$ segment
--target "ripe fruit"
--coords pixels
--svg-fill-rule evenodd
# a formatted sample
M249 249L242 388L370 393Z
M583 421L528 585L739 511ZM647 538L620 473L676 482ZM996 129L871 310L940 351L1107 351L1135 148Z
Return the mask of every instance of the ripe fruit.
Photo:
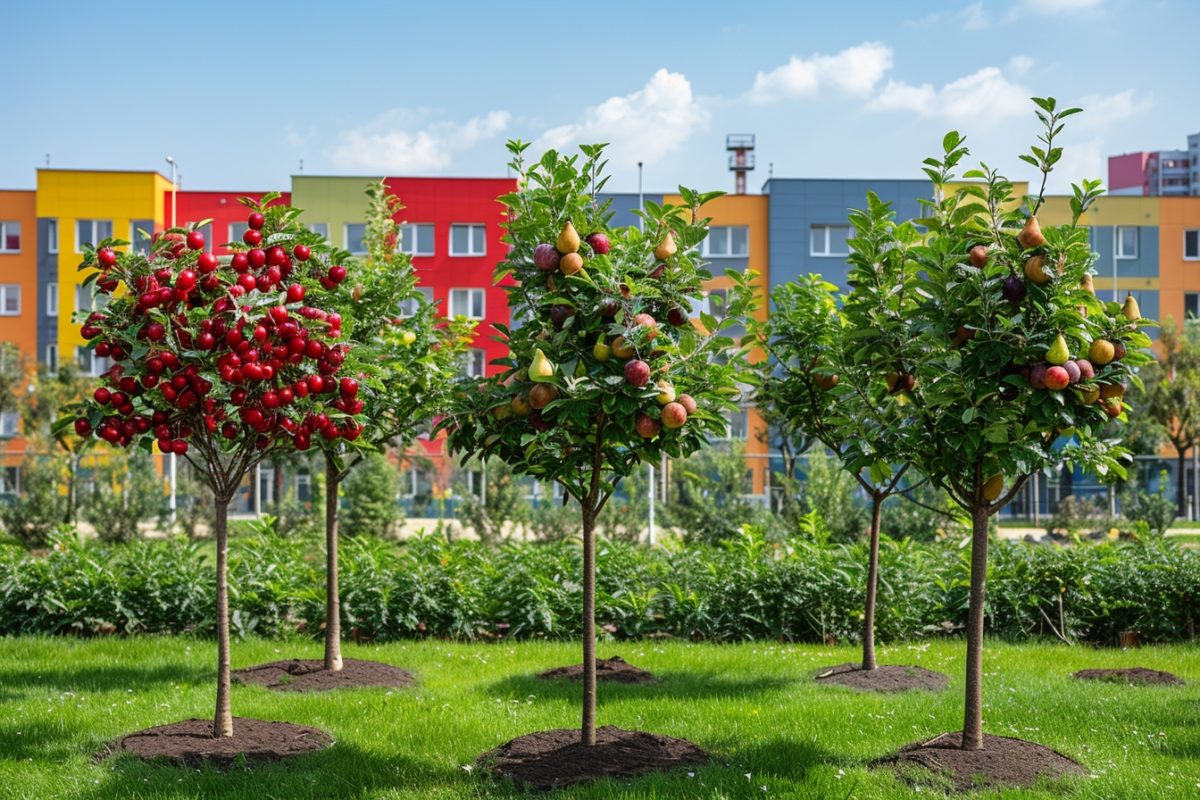
M569 219L561 230L559 235L556 240L555 246L558 252L563 254L574 253L579 249L581 242L579 235Z
M610 242L608 237L605 233L599 232L595 232L588 235L586 240L594 253L598 255L602 255L607 254L610 250Z
M617 336L614 340L611 346L612 354L619 359L624 360L634 357L635 351L633 345L623 336Z
M1073 384L1077 383L1080 379L1081 375L1081 371L1078 365L1075 361L1069 360L1062 365L1067 372L1070 378L1070 383Z
M1110 398L1104 398L1100 400L1101 407L1111 420L1119 417L1123 410L1121 398L1112 397Z
M668 230L664 238L654 250L654 256L659 261L666 261L676 254L677 248L672 232Z
M1118 382L1116 383L1103 383L1099 385L1099 395L1101 399L1114 398L1119 398L1124 396L1127 387L1123 384Z
M1081 288L1094 296L1095 296L1095 290L1093 276L1089 273L1084 275L1081 282Z
M1002 282L1002 295L1008 302L1014 305L1020 304L1026 295L1027 289L1023 281L1016 274L1011 274Z
M1085 381L1092 379L1095 375L1095 370L1091 362L1086 359L1076 359L1074 363L1080 371L1080 380Z
M572 306L560 303L556 303L555 305L551 306L549 314L550 320L556 330L561 330L567 321L576 311Z
M1002 474L996 474L987 479L982 488L982 495L984 500L989 503L994 502L1000 497L1004 487L1004 479Z
M1024 273L1027 278L1035 284L1042 285L1049 282L1052 276L1045 269L1045 257L1041 255L1035 255L1026 260L1024 266Z
M286 293L287 302L291 303L295 303L303 301L305 294L305 289L303 285L299 284L292 284L287 287Z
M201 274L209 274L215 271L219 265L219 260L212 252L205 252L198 257L197 266Z
M1043 245L1047 242L1042 233L1036 216L1029 216L1022 229L1017 236L1017 241L1023 249L1029 249Z
M205 245L205 237L200 231L190 231L186 237L186 244L189 249L194 250L202 250Z
M639 313L634 317L633 322L635 326L641 326L647 328L648 332L646 337L648 341L654 340L657 335L657 325L656 321L650 314L644 313Z
M528 402L531 408L537 410L543 409L551 402L558 397L558 392L557 388L550 384L544 384L540 383L534 385L530 390L528 394Z
M1034 366L1030 372L1029 381L1032 387L1036 389L1046 389L1047 387L1045 380L1049 365L1043 363Z
M676 398L676 393L674 388L666 379L657 381L656 385L659 389L659 394L655 397L658 404L664 406L674 402Z
M339 284L346 278L347 272L345 266L335 265L329 268L327 276L334 284Z
M553 271L558 267L560 258L559 254L553 245L543 243L538 245L534 251L534 264L540 271L547 272Z
M659 432L661 428L661 423L657 420L639 411L635 420L635 428L637 433L642 437L648 439L655 437Z
M562 256L558 264L558 268L563 274L568 276L577 274L583 267L583 258L577 252L571 252Z
M911 391L915 386L915 376L910 373L906 373L902 371L889 372L885 377L885 381L890 395L905 391Z
M594 344L593 351L593 357L598 361L602 363L608 361L612 354L611 348L601 339Z
M633 359L625 364L624 369L624 375L627 382L631 385L639 388L644 386L648 383L650 376L650 367L646 362L639 359Z
M92 427L89 421L85 418L81 417L75 420L74 429L77 435L83 437L90 435L92 431Z
M1053 365L1061 365L1066 363L1070 359L1070 354L1064 337L1060 333L1055 339L1045 356L1047 362Z
M401 340L404 346L407 347L411 346L416 340L416 334L410 330L405 330L401 335Z
M117 261L116 253L110 248L103 248L97 252L97 260L102 266L107 268L115 265Z
M1118 341L1113 343L1114 352L1113 357L1113 361L1119 361L1126 355L1126 349L1123 343Z
M1099 387L1093 385L1091 386L1086 386L1079 390L1079 397L1082 403L1089 405L1096 402L1099 399L1100 393Z
M670 402L663 407L660 413L660 419L663 425L669 429L677 429L681 427L685 424L688 415L686 410L683 405L677 402Z
M515 415L523 417L527 416L531 413L532 408L525 394L520 394L512 398L510 405L512 411Z
M969 261L971 265L977 268L982 268L987 264L988 258L988 250L986 246L982 244L977 244L970 249L968 253Z
M667 318L668 323L674 326L679 327L684 325L688 322L689 318L686 312L680 306L675 306L668 311Z
M535 352L534 356L528 370L529 379L535 383L548 381L552 379L555 371L555 365L548 359L539 347Z
M1134 296L1130 294L1123 303L1122 312L1128 321L1135 322L1142 318L1138 302Z
M687 394L680 394L677 398L677 402L682 405L689 416L695 413L697 408L696 400Z
M265 218L264 215L258 212L253 212L248 217L247 223L249 228L257 230L262 228L265 222Z
M1089 360L1095 365L1104 366L1114 360L1115 352L1114 344L1104 339L1098 339L1094 341L1089 349Z
M252 228L248 228L243 234L243 242L252 247L257 247L261 242L263 237L260 230Z
M311 255L311 248L302 244L297 244L293 249L293 256L299 261L305 261L309 259Z
M822 390L829 390L837 386L840 381L840 376L837 374L814 373L813 378L814 383Z
M342 377L339 383L339 392L343 397L352 398L358 395L359 385L357 381L352 378L346 377Z
M614 298L606 298L599 303L597 310L602 317L613 318L617 314L620 309L620 302Z
M1064 367L1055 365L1047 368L1045 372L1043 380L1046 388L1052 390L1061 390L1066 388L1070 382L1070 377L1068 372Z

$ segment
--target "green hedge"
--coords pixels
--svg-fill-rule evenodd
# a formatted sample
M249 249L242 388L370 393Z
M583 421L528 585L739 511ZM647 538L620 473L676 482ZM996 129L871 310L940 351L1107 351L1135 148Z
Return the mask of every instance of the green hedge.
M601 542L598 555L597 622L617 638L667 635L702 640L854 641L859 637L866 553L862 545L818 546L802 539L776 545L748 535L722 547L678 546L650 550L616 542ZM577 637L580 630L580 550L574 543L484 545L427 538L402 545L361 537L344 541L341 564L343 627L349 637L383 640L428 636L467 639ZM1200 553L1156 538L1143 542L1090 544L1063 548L994 541L989 578L988 623L991 634L1010 639L1063 635L1074 640L1114 644L1120 631L1133 630L1146 642L1178 641L1194 636L1193 603L1200 590ZM16 547L0 548L0 634L212 633L213 600L212 567L200 546L183 541L151 541L115 546L59 540L47 556L33 556ZM324 606L322 557L307 540L252 536L234 539L230 554L231 614L237 634L273 637L320 634ZM967 605L968 553L952 545L885 540L882 548L878 635L884 641L952 634L962 629Z

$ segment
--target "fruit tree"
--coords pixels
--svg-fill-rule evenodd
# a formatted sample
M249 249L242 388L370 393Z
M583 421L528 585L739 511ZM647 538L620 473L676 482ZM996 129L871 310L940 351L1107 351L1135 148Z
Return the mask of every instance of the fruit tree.
M680 188L685 206L646 204L643 232L637 228L609 228L607 203L598 203L595 193L603 187L602 146L582 146L583 158L548 151L534 164L524 162L525 143L509 143L519 190L502 198L508 213L506 240L512 248L495 273L498 280L511 274L519 283L508 291L514 327L496 326L511 355L502 360L503 372L460 394L456 410L449 419L451 446L460 453L499 458L521 473L556 482L579 505L582 519L584 692L582 742L595 744L595 522L623 478L643 462L657 463L663 454L681 458L726 432L726 413L735 408L748 375L747 350L727 334L751 313L755 301L746 275L731 273L726 315L721 320L704 313L694 325L689 310L702 298L702 282L710 277L699 262L697 249L707 233L707 221L697 217L699 206L716 196Z

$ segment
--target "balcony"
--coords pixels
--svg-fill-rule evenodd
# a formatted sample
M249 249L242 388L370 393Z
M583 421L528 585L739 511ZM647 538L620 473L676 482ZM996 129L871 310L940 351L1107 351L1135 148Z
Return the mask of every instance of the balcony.
M753 150L755 147L755 134L728 134L726 140L726 144L727 150Z

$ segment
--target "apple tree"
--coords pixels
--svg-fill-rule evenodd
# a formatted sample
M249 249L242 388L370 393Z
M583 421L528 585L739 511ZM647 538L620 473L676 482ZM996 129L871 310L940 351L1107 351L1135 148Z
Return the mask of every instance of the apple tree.
M430 431L434 415L446 408L452 387L460 377L460 360L472 337L474 323L464 319L438 319L436 306L419 293L411 257L399 251L399 229L394 216L404 208L381 181L367 187L366 258L353 260L353 286L321 286L321 306L340 314L344 341L351 345L338 386L338 399L332 403L337 411L369 420L365 427L355 422L336 428L319 440L325 461L327 586L324 668L335 672L343 668L340 646L340 597L338 579L338 497L340 485L370 452L406 447L423 431Z
M584 688L581 742L595 744L595 527L597 516L625 478L643 462L658 463L662 456L685 457L726 432L726 413L736 408L744 386L750 379L746 348L725 334L749 317L755 302L746 274L728 273L732 286L723 320L704 313L695 325L688 311L702 298L702 282L711 277L698 260L698 248L709 229L697 209L716 196L681 188L684 205L646 204L644 228L610 228L611 211L595 195L604 187L602 146L581 146L582 158L548 151L536 163L525 162L526 143L510 142L511 168L518 177L518 191L501 198L508 211L506 240L511 249L496 271L496 281L511 275L518 282L508 291L514 326L495 326L511 353L497 362L504 370L461 393L447 422L451 447L459 453L501 459L519 473L558 483L580 507L583 551L583 642Z
M81 334L96 355L111 358L113 365L100 379L91 396L58 422L59 431L72 426L79 437L93 436L119 447L158 448L185 458L210 488L215 499L216 593L218 680L213 737L234 735L230 703L230 659L227 569L227 509L248 472L263 459L310 447L314 438L328 439L361 429L361 416L334 405L339 395L339 375L348 351L338 314L305 303L306 292L316 285L332 290L346 279L346 267L330 263L325 240L297 223L298 209L268 204L278 196L271 193L258 202L242 199L250 209L244 242L231 244L235 254L223 261L206 248L201 223L189 229L173 228L155 237L150 255L124 250L128 242L108 240L84 250L84 283L111 297L105 309L91 312L82 321Z
M949 494L972 518L965 708L961 747L982 749L982 660L989 519L1012 499L1032 474L1068 463L1101 474L1123 475L1127 451L1119 441L1104 438L1106 422L1128 417L1122 398L1128 382L1137 382L1136 369L1152 359L1136 302L1103 303L1094 295L1090 270L1096 257L1079 219L1100 194L1099 181L1086 180L1073 188L1071 222L1042 230L1036 215L1044 200L1045 180L1063 155L1056 142L1065 120L1080 109L1059 109L1053 98L1034 98L1043 128L1039 143L1021 158L1042 172L1042 189L1022 205L1015 196L1012 183L986 164L961 175L969 183L952 185L956 168L969 153L957 131L945 135L942 156L926 159L924 170L934 184L935 199L925 201L927 217L914 221L928 231L914 239L905 224L893 225L887 205L869 203L865 216L897 232L887 250L906 265L891 291L914 292L921 298L907 320L879 318L854 333L859 347L882 349L903 334L924 354L916 363L902 427L908 462Z

